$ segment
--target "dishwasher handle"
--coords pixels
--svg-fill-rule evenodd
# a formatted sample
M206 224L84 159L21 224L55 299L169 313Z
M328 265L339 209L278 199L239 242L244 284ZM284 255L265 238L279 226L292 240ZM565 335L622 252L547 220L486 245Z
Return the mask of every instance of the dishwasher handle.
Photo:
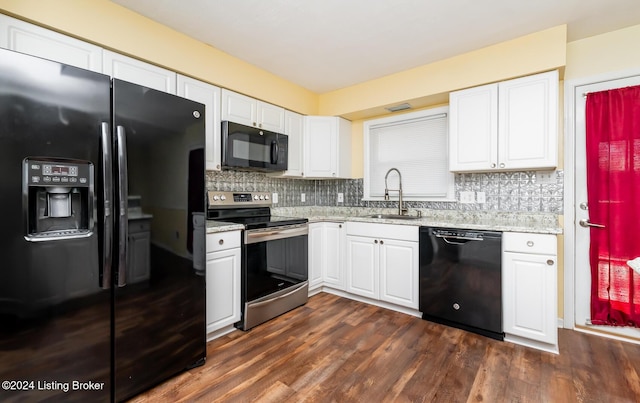
M444 242L448 244L455 245L462 245L466 243L468 241L482 241L485 239L481 238L476 238L460 236L447 236L436 234L435 233L435 237L443 239ZM455 239L456 241L452 241L449 239ZM466 242L455 242L457 241L464 241Z

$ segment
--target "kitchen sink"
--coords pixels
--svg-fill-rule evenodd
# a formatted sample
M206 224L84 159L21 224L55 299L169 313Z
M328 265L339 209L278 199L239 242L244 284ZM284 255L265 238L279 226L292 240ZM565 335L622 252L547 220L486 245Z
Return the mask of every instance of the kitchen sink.
M416 216L405 215L389 214L374 214L370 215L364 216L369 218L386 219L397 219L410 220L419 219L422 217Z

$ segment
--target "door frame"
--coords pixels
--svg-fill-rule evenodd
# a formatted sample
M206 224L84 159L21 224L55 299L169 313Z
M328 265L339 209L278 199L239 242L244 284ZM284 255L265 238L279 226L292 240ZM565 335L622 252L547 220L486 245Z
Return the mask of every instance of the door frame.
M564 150L564 220L563 224L564 242L564 271L563 328L585 331L584 328L576 328L575 318L576 306L575 295L575 283L576 279L575 270L576 253L575 236L575 184L576 142L576 102L575 91L577 87L636 76L640 76L640 68L629 69L568 80L564 85L564 95L565 99L564 106L564 137L565 141ZM619 338L602 332L597 332L597 334L608 337Z

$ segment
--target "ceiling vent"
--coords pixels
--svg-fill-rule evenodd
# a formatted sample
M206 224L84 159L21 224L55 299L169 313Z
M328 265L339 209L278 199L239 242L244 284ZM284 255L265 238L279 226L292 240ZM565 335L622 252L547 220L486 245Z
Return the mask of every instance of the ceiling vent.
M410 109L411 107L411 105L407 103L402 103L404 104L401 104L385 108L387 110L391 112L395 112Z

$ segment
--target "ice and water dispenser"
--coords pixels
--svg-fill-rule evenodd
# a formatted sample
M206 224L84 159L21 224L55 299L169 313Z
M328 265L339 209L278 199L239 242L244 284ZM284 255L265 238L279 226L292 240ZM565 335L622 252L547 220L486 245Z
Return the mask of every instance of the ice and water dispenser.
M95 219L94 202L93 164L87 161L83 161L60 159L37 159L27 158L24 160L23 185L25 206L26 230L25 238L30 241L38 241L64 239L88 236L92 233Z

